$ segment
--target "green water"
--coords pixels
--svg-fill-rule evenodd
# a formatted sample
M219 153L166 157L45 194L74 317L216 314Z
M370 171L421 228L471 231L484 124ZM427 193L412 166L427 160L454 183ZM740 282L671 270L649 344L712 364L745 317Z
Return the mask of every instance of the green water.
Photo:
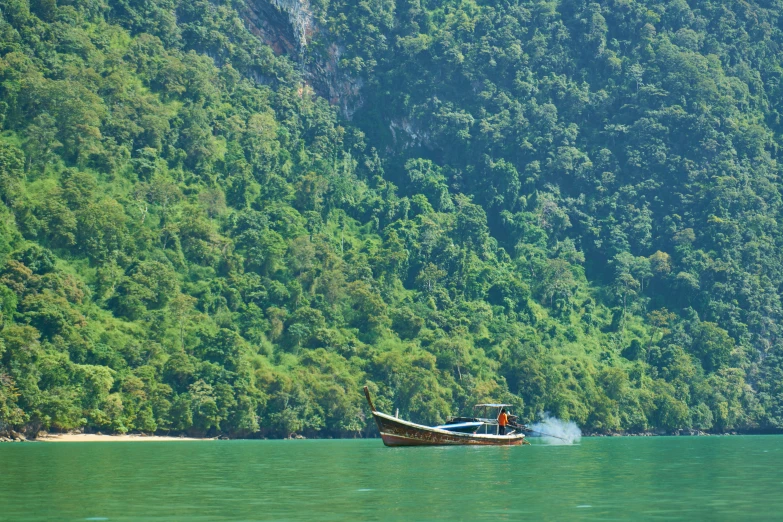
M0 444L0 521L74 520L146 521L155 520L538 520L623 520L630 519L765 520L783 518L783 436L741 436L735 437L585 438L580 445L470 448L384 448L379 440L62 443Z

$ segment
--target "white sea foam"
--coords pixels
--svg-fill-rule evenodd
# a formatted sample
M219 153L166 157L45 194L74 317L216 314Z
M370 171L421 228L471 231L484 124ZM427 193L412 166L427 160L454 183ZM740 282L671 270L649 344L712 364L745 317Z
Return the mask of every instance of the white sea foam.
M580 442L581 438L581 431L577 425L572 421L565 421L543 414L542 419L538 422L529 426L534 432L538 432L541 436L542 441L552 445L571 444Z

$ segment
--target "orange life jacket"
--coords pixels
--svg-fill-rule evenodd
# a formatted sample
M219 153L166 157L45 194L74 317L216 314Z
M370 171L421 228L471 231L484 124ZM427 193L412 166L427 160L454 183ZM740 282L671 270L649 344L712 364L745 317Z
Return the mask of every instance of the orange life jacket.
M498 418L498 422L499 426L501 426L505 427L508 423L508 417L506 413L501 413Z

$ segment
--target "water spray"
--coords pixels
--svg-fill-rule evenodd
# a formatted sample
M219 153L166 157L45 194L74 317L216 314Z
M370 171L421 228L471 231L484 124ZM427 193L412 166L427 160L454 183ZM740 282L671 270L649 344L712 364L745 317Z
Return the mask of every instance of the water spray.
M572 421L566 422L543 413L541 421L530 426L530 431L550 440L549 443L562 444L562 443L569 444L578 443L581 439L581 431L577 425ZM555 442L550 439L554 439L563 442Z

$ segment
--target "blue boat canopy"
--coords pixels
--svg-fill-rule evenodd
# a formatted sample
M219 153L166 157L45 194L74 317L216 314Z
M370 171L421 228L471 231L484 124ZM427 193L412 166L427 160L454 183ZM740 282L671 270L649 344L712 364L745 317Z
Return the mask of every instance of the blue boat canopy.
M452 423L444 425L435 426L435 428L453 432L472 434L476 433L480 427L485 424L482 422L462 422L460 423Z
M435 426L435 428L442 429L450 429L461 428L478 427L483 426L484 422L464 422L462 423L458 423L441 425Z
M487 403L485 404L478 404L474 406L477 407L492 407L496 408L505 407L509 407L513 405L509 404L503 404Z

